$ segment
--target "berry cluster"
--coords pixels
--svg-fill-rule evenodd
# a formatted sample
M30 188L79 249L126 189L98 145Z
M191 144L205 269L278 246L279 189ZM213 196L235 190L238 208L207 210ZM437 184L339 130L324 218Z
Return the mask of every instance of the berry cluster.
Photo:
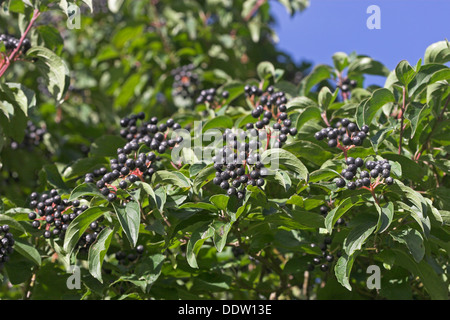
M36 192L31 193L29 207L35 211L28 213L28 218L33 221L32 226L37 229L45 226L44 236L45 238L58 237L63 239L66 231L70 222L83 212L88 209L88 205L81 205L79 200L68 201L67 199L62 199L57 190L53 189L47 193L39 194Z
M20 40L10 35L4 34L0 34L0 40L4 45L7 51L11 51L16 49L19 46ZM22 53L26 53L31 47L31 43L29 39L24 39L22 43L22 45L21 49Z
M144 252L146 248L142 245L137 245L135 249L136 250L127 252L122 250L115 253L115 258L118 260L119 264L125 265L126 264L130 262L136 261Z
M251 135L257 136L255 130L260 130L264 129L267 136L275 139L273 146L275 148L281 148L284 142L286 142L289 135L295 136L297 133L297 129L292 127L292 122L287 113L287 108L286 104L288 101L284 92L280 91L276 93L273 86L269 86L266 91L262 91L253 86L254 87L247 86L245 90L247 95L256 94L259 98L251 114L253 118L258 120L254 123L249 123L246 125L246 129L255 131ZM270 122L273 121L272 129L277 133L274 134L270 129Z
M308 264L307 269L308 271L312 271L316 268L314 267L320 265L320 270L324 272L327 272L330 268L330 264L334 261L334 257L329 250L328 246L330 245L332 241L330 237L325 237L322 243L319 244L319 248L321 249L323 255L314 257L311 263ZM315 243L312 243L311 246L313 248L317 246Z
M87 253L90 247L94 242L97 239L98 235L105 227L100 225L101 221L102 222L104 218L103 216L98 219L97 220L90 223L89 227L86 231L80 238L77 244L78 249L79 248L80 252Z
M335 127L330 127L324 128L314 134L315 139L319 140L328 139L328 147L337 147L341 149L349 149L353 146L360 146L363 144L364 140L369 132L369 128L367 125L363 125L360 130L355 122L351 122L349 119L345 118L340 121L336 123Z
M265 183L265 178L268 174L268 170L261 161L259 150L261 146L261 142L256 139L249 139L246 132L242 130L240 135L235 133L230 129L226 129L223 135L223 139L226 143L222 149L218 150L213 158L214 166L216 173L213 183L219 186L226 191L229 196L237 196L239 200L245 197L245 189L247 185L262 187ZM261 137L267 139L265 132Z
M39 145L43 140L43 138L46 132L46 128L36 126L32 121L28 121L27 126L25 130L25 135L23 141L20 143L13 141L11 142L10 147L14 150L21 148L24 148L31 149Z
M258 97L262 96L263 92L262 89L261 89L254 85L246 85L244 88L244 92L246 96L247 97L251 98L252 97Z
M6 225L0 225L0 269L2 269L4 264L5 263L9 261L9 256L14 250L13 246L14 246L15 241L12 233L8 232L10 228L9 225L5 224Z
M188 64L172 70L171 75L174 76L173 89L173 95L180 96L185 99L193 97L195 89L198 84L199 77L194 71L193 73L194 68L195 68L193 64Z
M200 91L200 94L195 101L197 105L202 104L208 104L206 105L213 107L211 108L216 108L220 107L224 100L228 99L229 97L229 92L225 90L220 93L222 94L219 94L215 88L211 88Z
M347 78L344 78L338 85L338 86L343 93L347 93L357 86L357 81L355 80L351 80Z
M120 135L128 141L123 147L117 149L117 158L110 159L110 172L104 166L85 175L85 183L95 183L100 192L111 202L117 200L117 187L124 190L131 184L139 180L144 181L145 178L151 178L155 172L155 162L161 158L155 152L162 154L171 148L182 142L182 136L178 136L174 139L169 139L166 137L171 136L170 130L174 131L182 127L172 119L158 125L158 119L154 116L149 122L143 122L138 126L137 121L145 119L145 113L140 113L128 117L122 118L120 122L121 128ZM120 180L116 186L115 181L119 179Z
M337 187L341 188L347 186L348 189L353 190L359 188L370 188L374 189L377 185L384 182L388 185L393 184L394 180L390 175L391 173L391 166L388 160L373 161L369 160L364 163L364 159L349 157L346 160L347 168L343 169L341 173L342 177L336 178L335 182ZM364 165L368 170L363 169Z

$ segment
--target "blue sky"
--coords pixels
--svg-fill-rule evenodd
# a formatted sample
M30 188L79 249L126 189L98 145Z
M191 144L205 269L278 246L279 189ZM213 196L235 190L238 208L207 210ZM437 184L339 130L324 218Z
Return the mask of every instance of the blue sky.
M401 60L406 59L414 66L423 55L426 49L432 43L450 38L450 0L310 0L310 7L291 18L284 7L276 1L271 1L271 6L277 22L274 26L280 40L277 47L287 52L297 61L306 60L311 61L314 65L323 63L332 65L331 57L335 52L342 51L348 53L355 52L359 54L365 54L385 64L389 69L393 69ZM367 13L367 8L371 5L377 5L380 9L381 29L371 30L367 28L367 19L372 15ZM376 77L370 77L367 84L375 83L380 85L384 85L384 78Z

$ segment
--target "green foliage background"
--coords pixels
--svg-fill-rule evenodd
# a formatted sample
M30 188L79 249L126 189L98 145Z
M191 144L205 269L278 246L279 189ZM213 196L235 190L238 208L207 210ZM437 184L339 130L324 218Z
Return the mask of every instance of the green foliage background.
M33 46L23 59L13 62L1 79L0 126L1 141L0 222L9 224L16 239L16 249L2 271L1 298L8 299L445 299L449 296L450 206L448 105L450 100L449 72L450 46L446 40L425 47L423 60L411 63L402 60L393 71L368 56L339 52L332 57L333 65L298 64L275 47L276 35L271 28L270 2L258 0L198 0L22 1L2 1L0 24L2 31L18 37L25 31L35 11L41 12L28 35ZM280 176L268 180L263 190L251 189L245 203L239 205L209 182L213 176L209 166L184 164L177 175L169 162L163 162L161 169L166 174L133 189L138 195L137 224L124 222L117 217L133 215L130 205L121 211L83 185L84 174L109 163L123 141L118 137L120 118L140 111L163 120L173 118L184 127L200 120L204 123L221 115L215 127L243 127L253 107L244 94L245 84L266 86L271 84L289 96L288 111L299 132L278 153L282 167ZM367 190L338 189L332 181L344 167L342 152L314 139L314 132L345 117L370 126L370 134L363 146L349 150L348 157L385 158L393 164L396 184L376 188L377 202ZM28 198L32 191L42 192L56 187L64 197L86 201L92 208L82 214L71 230L73 238L63 242L43 239L41 230L30 228ZM100 215L105 216L109 226L88 254L72 249L83 224L94 220ZM11 141L22 141L28 119L48 130L41 145L30 150L10 148ZM190 64L200 79L184 98L175 94L173 70ZM307 266L321 251L310 243L320 244L328 235L332 237L331 251L336 257L329 271L308 271ZM229 91L231 96L217 112L194 102L200 91L211 87ZM146 252L139 261L125 265L119 264L113 255L119 251L132 251L135 244L144 244ZM374 264L382 268L381 290L371 290L366 287L367 266ZM70 264L81 266L82 290L69 290L66 284ZM307 0L280 1L292 15L308 7ZM359 83L348 98L336 85L346 77ZM365 84L364 75L386 76L385 88ZM81 19L79 29L69 29L71 23L78 7ZM319 207L326 203L331 209L326 217L320 214ZM347 221L347 225L335 226L340 217Z

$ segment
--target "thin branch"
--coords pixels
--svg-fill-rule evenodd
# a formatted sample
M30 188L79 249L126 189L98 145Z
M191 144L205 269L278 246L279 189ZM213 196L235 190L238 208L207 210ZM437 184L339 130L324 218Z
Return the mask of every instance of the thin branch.
M16 57L20 50L23 42L26 37L31 29L33 25L41 13L38 9L35 9L31 20L26 30L25 31L22 35L16 48L11 52L10 56L6 58L3 65L0 69L0 78L2 77L12 62L15 61Z
M406 87L403 87L403 102L400 114L401 119L400 132L399 147L398 152L399 156L402 152L402 143L404 127L404 116L406 109Z
M244 19L244 21L248 22L255 13L266 1L267 0L258 0L251 10Z

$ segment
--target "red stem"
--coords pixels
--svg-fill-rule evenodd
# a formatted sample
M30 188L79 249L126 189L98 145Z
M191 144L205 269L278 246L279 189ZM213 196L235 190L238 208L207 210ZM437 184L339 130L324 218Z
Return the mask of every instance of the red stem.
M2 77L10 65L12 63L10 62L15 60L17 54L20 50L23 42L26 37L31 29L34 23L40 15L41 14L38 9L35 9L33 15L33 16L27 28L21 37L17 46L11 53L9 57L7 57L2 66L0 69L0 78Z
M406 110L406 87L403 87L403 104L401 110L400 117L401 115L401 123L399 145L398 154L400 155L402 151L402 143L404 127L404 114Z
M244 19L246 22L250 20L251 18L255 13L266 1L267 0L258 0L257 2L246 17Z

